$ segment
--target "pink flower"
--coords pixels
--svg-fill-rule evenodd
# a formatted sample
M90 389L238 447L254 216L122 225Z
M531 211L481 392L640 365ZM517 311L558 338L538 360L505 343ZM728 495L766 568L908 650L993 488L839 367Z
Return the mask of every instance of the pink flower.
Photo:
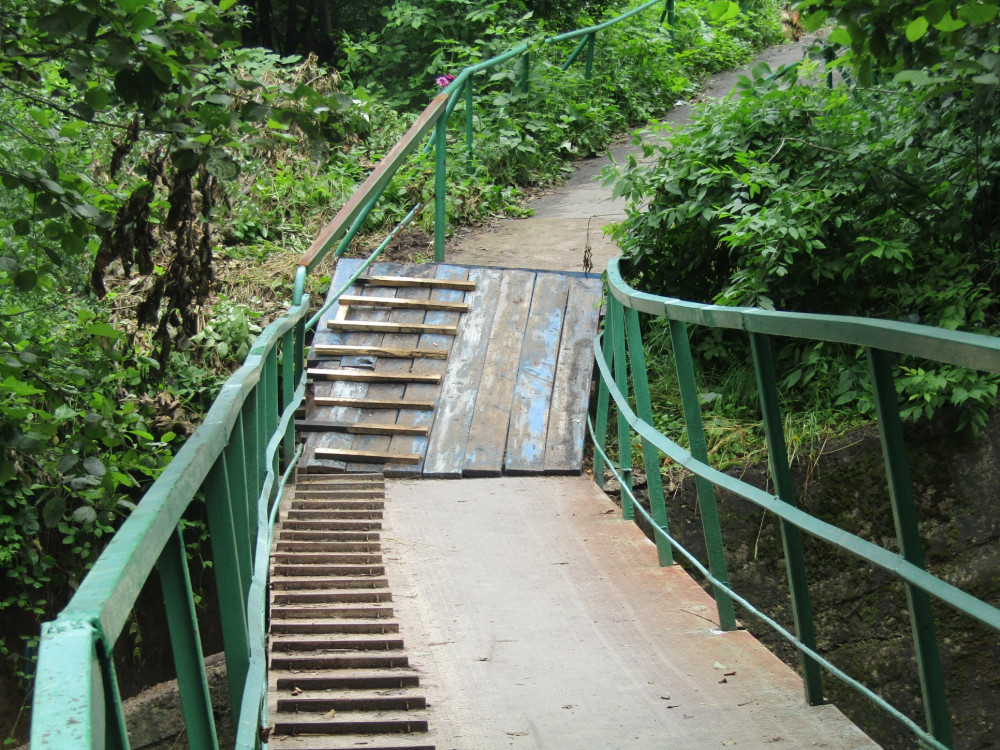
M446 74L435 79L436 85L440 88L446 88L449 84L455 80L454 76L450 74Z

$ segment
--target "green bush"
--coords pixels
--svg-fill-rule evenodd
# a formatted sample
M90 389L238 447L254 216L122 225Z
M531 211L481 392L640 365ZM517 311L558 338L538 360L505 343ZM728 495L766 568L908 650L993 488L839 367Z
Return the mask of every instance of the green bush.
M929 118L927 104L919 94L902 90L863 90L763 81L766 66L745 82L742 96L705 107L692 125L674 134L654 166L625 165L608 177L616 182L615 194L630 197L629 218L614 230L631 263L633 282L645 291L726 305L758 306L769 309L869 316L989 333L997 330L1000 241L997 200L1000 195L1000 134L949 127L946 120ZM966 420L980 426L995 399L997 380L953 368L907 363L907 376L899 381L909 417L927 416L945 403L961 407ZM852 403L867 409L871 402L860 388L857 353L822 345L823 356L792 346L781 351L787 386L826 384L841 404Z

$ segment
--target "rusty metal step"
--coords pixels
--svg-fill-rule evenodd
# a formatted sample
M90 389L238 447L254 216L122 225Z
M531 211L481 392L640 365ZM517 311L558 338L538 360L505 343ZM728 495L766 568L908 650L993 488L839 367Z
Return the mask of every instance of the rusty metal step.
M301 671L294 674L274 673L271 680L271 688L277 691L291 691L297 689L305 691L334 690L366 690L370 689L389 690L419 686L419 674L403 669L375 669L353 670L345 669L334 672Z
M372 520L351 521L297 520L293 519L282 521L282 530L297 531L353 531L357 532L370 531L380 531L382 527L380 522Z
M328 589L379 589L388 588L388 579L380 577L284 576L271 576L271 590Z
M289 564L280 563L274 565L272 569L274 575L289 576L333 576L337 575L348 576L381 576L385 574L384 565L372 564Z
M369 715L356 712L347 712L342 716L338 715L329 719L321 718L311 718L306 715L291 713L279 713L271 717L274 734L282 735L311 734L330 734L397 733L401 734L424 733L428 731L427 719L414 717L407 712L385 711Z
M382 552L342 552L320 551L315 552L293 551L277 551L272 554L272 561L277 564L304 565L318 564L323 565L341 565L345 564L360 565L373 565L382 563Z
M402 650L379 653L316 653L291 655L279 654L271 656L271 670L327 670L350 669L384 669L409 667L408 655Z
M315 520L322 521L367 520L383 520L383 513L382 509L340 509L318 508L302 508L293 506L287 513L286 518L290 520L303 521Z
M318 552L377 552L381 550L381 545L378 541L338 542L331 542L316 540L296 541L279 539L275 544L275 550L281 552L313 551Z
M399 632L399 623L395 621L389 621L381 619L360 619L354 620L346 619L294 619L272 620L270 627L272 633L283 634L324 633L394 633Z
M367 499L354 499L346 497L341 499L333 498L311 497L298 497L293 500L291 507L295 509L319 509L342 510L384 510L384 499L377 498Z
M377 603L391 601L393 597L388 589L295 589L293 590L280 590L272 592L272 603L286 605L293 604L323 604L346 603Z
M331 487L324 485L318 485L314 487L296 488L294 496L295 501L313 499L339 499L350 501L360 502L370 498L374 500L384 500L385 494L384 486L367 484L363 486L359 484L355 486L344 486L338 485Z
M277 701L278 712L317 713L324 713L334 710L338 712L379 711L406 711L426 708L426 698L421 695L414 695L405 690L400 690L395 694L386 695L384 691L307 691L293 697L279 697Z
M276 652L315 652L320 649L324 652L352 650L357 651L400 651L405 647L402 637L380 634L342 634L320 633L298 634L271 634L271 649Z
M288 607L276 606L271 606L271 618L276 619L329 619L334 618L357 619L391 619L394 614L393 608L379 604L374 604L370 606L363 606L359 603L353 603L353 605L340 607L318 605L310 607L301 605Z
M281 529L277 531L276 536L279 541L309 541L332 542L378 542L381 536L375 531L344 531L332 532L328 530L313 530Z
M429 737L421 734L411 735L386 735L381 737L374 735L333 735L329 736L315 735L302 735L296 736L272 735L268 747L272 750L435 750L436 745L428 742Z

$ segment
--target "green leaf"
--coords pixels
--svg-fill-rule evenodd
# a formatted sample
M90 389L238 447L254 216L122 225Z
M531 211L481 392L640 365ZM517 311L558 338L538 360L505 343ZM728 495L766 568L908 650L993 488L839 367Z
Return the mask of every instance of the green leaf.
M970 3L960 6L957 12L958 18L971 25L982 25L990 22L998 15L998 8L996 4L978 3Z
M949 12L938 21L938 22L934 24L934 28L945 33L947 33L959 30L963 28L967 25L965 21L953 18Z
M37 274L34 270L28 269L22 269L14 276L14 283L17 289L21 291L26 292L33 290L37 284L38 278Z
M97 457L90 456L85 459L83 463L83 468L89 474L98 477L104 476L106 469L103 463Z
M84 333L91 335L114 339L120 338L122 334L110 325L103 322L97 322L91 324L84 329Z
M234 5L236 4L237 0L220 0L219 5L219 10L224 12Z
M721 23L738 16L740 12L740 8L738 4L729 0L717 0L709 4L709 15L712 21L716 23Z
M845 28L839 27L832 30L828 38L830 43L838 44L844 46L851 46L853 41L850 32Z
M149 0L115 0L118 6L127 13L132 14L149 3Z
M43 506L42 513L42 520L46 527L51 528L56 527L63 517L66 507L65 498L57 496L52 498Z
M908 24L905 30L905 34L908 41L915 42L921 38L927 33L929 26L928 19L922 15Z

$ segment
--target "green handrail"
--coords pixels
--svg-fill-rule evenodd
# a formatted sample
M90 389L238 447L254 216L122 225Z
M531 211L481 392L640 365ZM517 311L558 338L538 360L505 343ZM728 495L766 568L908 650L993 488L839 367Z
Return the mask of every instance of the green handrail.
M951 726L931 605L934 598L1000 633L1000 609L925 571L891 366L892 352L1000 373L1000 339L912 324L861 318L802 314L700 304L643 293L630 287L621 276L621 259L613 259L607 270L608 314L604 333L593 343L600 378L597 425L591 432L596 446L595 477L600 483L606 464L622 482L623 509L642 515L652 527L662 563L667 557L661 547L670 546L692 562L714 585L722 629L732 628L731 609L735 601L786 637L801 653L806 698L812 705L823 701L820 667L852 686L893 717L905 724L925 747L952 748ZM836 342L864 347L868 353L899 553L891 551L810 515L796 505L789 473L769 339L775 336ZM800 534L806 534L852 554L900 579L906 588L927 730L818 654ZM750 337L775 495L711 467L702 446L704 433L688 345L687 324L742 330ZM737 594L729 584L721 530L714 509L714 490L704 493L705 485L725 490L777 515L781 526L796 635L780 627ZM659 455L649 456L649 445L695 475L709 560L707 569L672 537L659 507L664 500L658 485L649 484L651 512L632 499L628 475L632 461L631 431L642 437L647 466L659 466ZM691 451L686 450L655 429L647 406L649 397L641 339L636 336L639 312L669 321ZM607 409L612 401L619 415L619 464L611 464L605 452ZM618 321L624 318L634 323L627 337ZM627 386L630 381L637 409L631 405Z
M179 526L184 513L198 495L205 497L218 588L231 701L243 747L256 747L266 701L266 682L253 670L261 661L268 551L268 520L279 491L294 464L290 438L295 410L304 398L303 333L308 297L262 331L241 368L228 379L201 425L186 442L121 527L56 620L43 625L34 690L31 735L32 748L59 750L129 747L112 657L113 648L144 584L156 568L164 589L169 631L190 745L207 748L218 746L208 691L184 546ZM277 473L280 462L288 467L280 483ZM279 359L284 382L278 383Z

